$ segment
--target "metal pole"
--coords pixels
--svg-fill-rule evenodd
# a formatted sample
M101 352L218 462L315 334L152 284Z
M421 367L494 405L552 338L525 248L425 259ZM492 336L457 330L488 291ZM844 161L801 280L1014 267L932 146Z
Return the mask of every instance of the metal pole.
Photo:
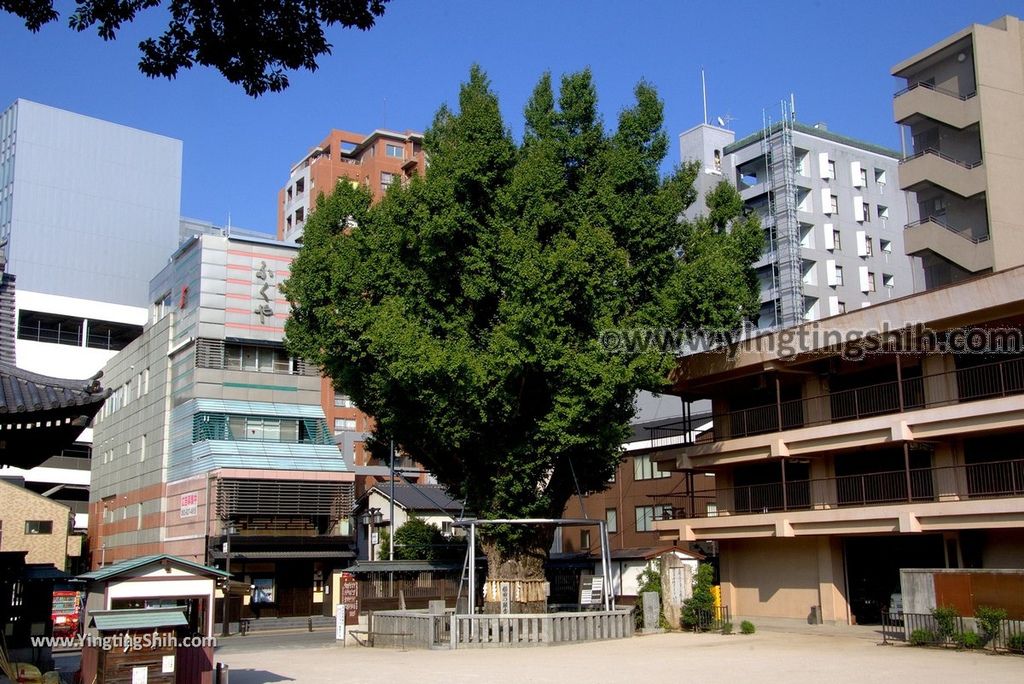
M476 611L476 572L475 568L476 562L475 548L476 530L475 522L470 524L469 541L469 614L474 615Z
M912 482L910 468L909 445L907 441L903 442L905 473L907 492L907 501L911 503L913 499L912 494Z
M226 542L225 545L225 571L227 574L224 585L224 592L222 611L222 636L226 637L229 636L229 600L231 579L230 573L231 535L230 522L225 529Z
M603 573L605 577L604 603L606 612L611 610L611 598L614 587L608 542L607 526L605 521L598 521L599 533L601 537L601 556L603 569Z
M394 561L394 549L396 529L394 522L395 492L395 455L394 442L392 438L390 445L390 462L389 466L390 474L389 529L389 561ZM389 591L391 596L394 597L393 570L389 570Z
M783 420L781 402L781 385L779 376L777 374L775 378L777 409L777 417L778 431L782 432L783 426Z

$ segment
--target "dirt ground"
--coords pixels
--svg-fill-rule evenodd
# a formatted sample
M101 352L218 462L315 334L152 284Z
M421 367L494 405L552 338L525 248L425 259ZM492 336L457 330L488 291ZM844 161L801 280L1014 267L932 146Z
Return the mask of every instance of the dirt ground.
M371 649L351 646L290 647L282 641L264 648L251 641L252 650L227 649L216 658L230 666L230 684L361 682L411 682L420 683L497 682L569 684L573 682L678 682L699 680L728 683L867 682L938 684L942 682L1001 682L1024 681L1024 657L879 645L871 633L794 633L761 631L750 636L670 633L649 635L623 640L533 648L441 651Z

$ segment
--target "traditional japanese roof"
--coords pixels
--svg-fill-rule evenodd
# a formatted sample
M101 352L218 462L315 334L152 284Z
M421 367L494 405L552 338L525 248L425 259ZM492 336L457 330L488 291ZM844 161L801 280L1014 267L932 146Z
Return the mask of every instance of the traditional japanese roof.
M0 363L0 465L30 468L38 465L72 443L88 425L111 392L99 385L99 373L85 380L54 378L26 371L8 363Z
M136 629L149 629L167 627L187 626L188 623L181 608L167 608L130 609L95 611L90 612L90 626L94 626L101 631L112 631Z
M430 571L451 572L456 572L462 567L462 563L457 561L427 561L415 560L403 561L398 560L394 561L359 561L344 571L356 574L383 572L426 572Z
M155 564L174 566L202 575L218 577L230 577L229 573L219 569L202 565L186 559L167 554L155 554L135 558L110 565L78 576L78 579L89 581L107 581L122 575L131 573L148 565Z
M454 499L448 495L444 488L438 485L423 485L404 482L395 482L395 504L408 511L439 512L439 513L460 512L465 508L463 502ZM383 483L375 486L371 491L375 491L386 498L390 497L390 483ZM364 496L359 508L364 507L366 500Z
M661 556L666 553L677 553L698 560L703 560L705 556L697 552L691 551L674 546L669 545L665 546L635 547L610 550L611 560L650 560Z

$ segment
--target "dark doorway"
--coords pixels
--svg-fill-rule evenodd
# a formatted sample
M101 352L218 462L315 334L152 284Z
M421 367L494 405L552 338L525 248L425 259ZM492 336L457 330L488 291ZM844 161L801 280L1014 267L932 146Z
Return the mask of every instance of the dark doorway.
M904 568L945 568L945 553L942 535L900 535L896 536L885 536L853 537L844 539L844 546L850 607L857 624L879 624L881 616L881 611L889 606L891 595L901 591L899 569Z

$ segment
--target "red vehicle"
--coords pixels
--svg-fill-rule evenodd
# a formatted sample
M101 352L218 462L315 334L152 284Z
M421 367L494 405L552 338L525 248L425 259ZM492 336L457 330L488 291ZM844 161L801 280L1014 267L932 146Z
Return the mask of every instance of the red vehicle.
M52 610L51 619L53 627L53 636L59 638L71 638L78 635L82 603L81 595L78 591L62 590L54 590L52 597Z

